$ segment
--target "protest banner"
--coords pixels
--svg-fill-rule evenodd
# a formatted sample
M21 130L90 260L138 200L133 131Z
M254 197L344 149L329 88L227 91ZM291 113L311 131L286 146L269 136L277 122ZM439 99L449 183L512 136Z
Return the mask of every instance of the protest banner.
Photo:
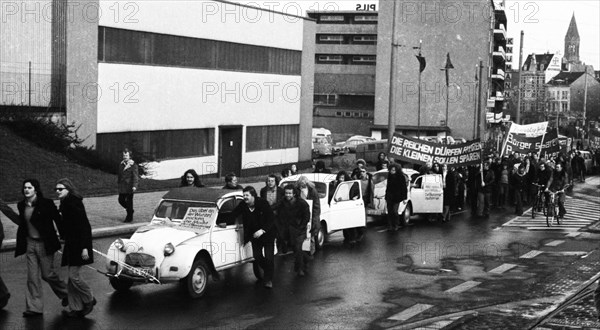
M535 137L543 135L547 131L548 122L542 122L531 124L525 125L521 125L511 122L509 132L515 134L520 134L525 135L528 137Z
M591 130L589 134L589 147L593 149L597 149L600 148L600 130L596 129L592 130Z
M395 133L389 145L388 156L392 157L401 161L417 164L435 163L446 164L450 167L473 165L479 164L481 161L482 146L479 139L460 144L451 145L431 142L405 136Z
M504 148L502 152L502 156L511 154L517 157L526 157L532 154L537 154L541 157L549 158L550 157L556 157L561 151L565 151L563 146L561 144L557 131L555 130L538 137L528 137L524 135L509 133L507 136Z

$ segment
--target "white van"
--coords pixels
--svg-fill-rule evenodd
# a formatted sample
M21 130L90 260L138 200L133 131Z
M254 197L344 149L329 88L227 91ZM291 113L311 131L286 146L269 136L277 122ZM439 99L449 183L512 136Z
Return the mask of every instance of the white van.
M342 147L334 145L332 138L332 135L330 130L323 128L312 128L312 139L314 154L320 156L324 156L339 155L344 154L344 150Z

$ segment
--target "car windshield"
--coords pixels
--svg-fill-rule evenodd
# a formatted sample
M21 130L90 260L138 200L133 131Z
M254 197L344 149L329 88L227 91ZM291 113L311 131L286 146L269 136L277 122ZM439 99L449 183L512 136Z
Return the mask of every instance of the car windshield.
M172 221L181 221L185 216L187 212L190 207L197 208L216 208L216 205L212 203L184 201L177 201L163 200L159 205L155 212L155 216L159 218L168 218Z

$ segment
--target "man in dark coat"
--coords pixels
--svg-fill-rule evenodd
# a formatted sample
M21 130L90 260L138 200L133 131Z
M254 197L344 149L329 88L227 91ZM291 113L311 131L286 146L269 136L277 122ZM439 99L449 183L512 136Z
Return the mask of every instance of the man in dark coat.
M19 221L19 215L13 211L13 209L6 204L1 198L0 200L0 211L13 222L18 223ZM8 290L1 277L0 278L0 309L6 306L11 295ZM0 249L4 238L4 233L3 226L2 222L0 220Z
M494 172L490 170L490 164L487 160L483 164L483 172L481 176L476 179L477 184L478 198L477 216L482 217L489 217L491 195L492 189L495 181L495 177Z
M273 174L269 174L267 178L266 185L260 191L260 198L267 201L274 213L275 217L276 235L278 252L287 253L288 248L287 245L288 240L287 227L284 220L277 216L277 210L284 198L284 189L278 186L278 178Z
M134 210L133 207L133 196L137 189L139 180L138 166L131 158L131 154L127 148L122 153L123 161L119 164L118 173L118 190L119 194L118 201L121 206L126 210L127 214L124 222L132 222Z
M272 282L274 270L274 248L276 232L274 217L272 209L267 201L259 197L255 189L250 186L243 188L243 194L244 202L240 203L233 211L234 216L242 215L244 232L244 244L251 242L253 252L255 273L259 273L259 266L264 272L264 286L267 288L272 288Z
M307 269L308 256L302 249L302 245L307 236L307 228L308 224L311 219L310 208L307 202L302 198L298 197L296 189L293 184L289 184L284 188L285 198L279 207L278 212L279 216L286 219L289 227L290 243L293 247L295 260L294 268L298 275L299 276L304 276Z
M399 218L398 212L399 204L407 200L407 184L405 176L402 171L402 168L400 164L394 164L389 167L385 197L387 206L388 230L399 230Z
M523 194L527 192L527 180L525 170L525 165L520 165L516 173L512 174L511 178L510 183L513 189L516 203L515 210L515 214L519 216L523 215Z
M34 179L28 179L23 182L23 194L25 198L17 204L19 213L16 248L15 257L26 254L27 264L27 277L26 310L23 314L24 317L42 316L43 306L41 282L42 279L48 283L54 292L62 301L63 307L68 304L66 283L62 280L55 269L55 254L61 247L54 225L62 232L62 224L60 215L53 201L49 199L44 198L38 181Z

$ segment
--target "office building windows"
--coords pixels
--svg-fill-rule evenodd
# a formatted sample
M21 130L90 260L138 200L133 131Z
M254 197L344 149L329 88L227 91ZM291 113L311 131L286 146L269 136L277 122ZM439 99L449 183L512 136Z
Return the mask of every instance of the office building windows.
M295 148L299 147L299 125L278 125L274 126L255 126L247 127L246 132L246 152L269 150Z

